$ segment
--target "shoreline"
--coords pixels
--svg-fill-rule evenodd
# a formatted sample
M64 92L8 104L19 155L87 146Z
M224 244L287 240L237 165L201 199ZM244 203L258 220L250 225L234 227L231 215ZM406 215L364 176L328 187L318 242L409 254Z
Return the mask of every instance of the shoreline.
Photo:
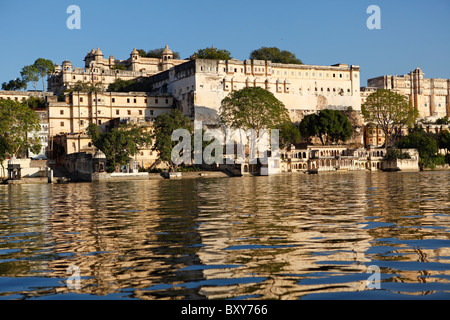
M47 178L39 177L26 177L19 180L10 180L4 179L0 180L0 185L13 185L34 184L57 184L78 183L101 182L131 181L146 180L175 180L207 178L229 178L252 177L265 177L276 176L299 175L314 175L352 173L356 172L361 173L410 173L433 172L443 172L450 171L450 167L445 168L433 168L435 169L428 168L421 170L411 170L389 171L378 170L374 171L368 170L343 170L314 172L314 173L305 171L293 172L282 172L268 176L248 174L239 176L234 176L222 171L206 171L184 172L181 173L181 177L169 178L165 178L161 173L148 173L148 178L133 179L132 177L111 178L92 181L71 180L61 179L58 177L54 177L51 183L49 182Z

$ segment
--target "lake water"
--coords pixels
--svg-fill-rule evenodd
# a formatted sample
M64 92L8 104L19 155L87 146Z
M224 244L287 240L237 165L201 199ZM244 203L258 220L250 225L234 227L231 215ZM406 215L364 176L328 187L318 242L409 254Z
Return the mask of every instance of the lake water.
M289 174L266 177L214 178L61 184L0 186L0 299L236 299L240 300L265 299L289 300L306 299L450 299L450 171L413 173L378 173L356 172L313 175Z

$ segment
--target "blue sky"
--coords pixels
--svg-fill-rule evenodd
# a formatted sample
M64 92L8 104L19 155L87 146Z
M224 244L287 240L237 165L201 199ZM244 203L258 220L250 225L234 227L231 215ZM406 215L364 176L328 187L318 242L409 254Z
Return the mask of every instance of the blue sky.
M163 47L168 44L171 49L179 52L182 58L186 58L198 49L212 46L229 50L235 59L247 59L252 50L265 46L275 46L292 52L306 64L325 65L340 63L359 65L361 69L361 86L366 85L366 79L382 75L405 74L419 66L424 72L426 77L450 78L450 0L409 1L359 0L338 1L334 0L302 1L231 0L225 1L207 0L137 1L69 0L22 0L12 1L0 0L0 25L2 46L0 52L0 83L19 77L22 66L32 64L39 56L60 63L67 59L76 67L83 67L85 53L99 46L107 58L112 54L117 59L127 59L133 48L152 49ZM70 15L66 13L67 7L74 4L81 8L81 30L69 30L65 24ZM365 23L371 15L366 12L369 5L378 5L381 11L381 30L369 30Z

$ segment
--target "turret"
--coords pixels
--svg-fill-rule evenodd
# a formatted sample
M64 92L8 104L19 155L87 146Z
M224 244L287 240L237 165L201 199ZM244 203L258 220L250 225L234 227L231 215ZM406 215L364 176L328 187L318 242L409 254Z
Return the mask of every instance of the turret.
M168 47L168 45L166 45L162 52L162 57L161 55L162 63L162 71L164 71L170 69L172 66L173 68L173 58L174 54L173 53Z

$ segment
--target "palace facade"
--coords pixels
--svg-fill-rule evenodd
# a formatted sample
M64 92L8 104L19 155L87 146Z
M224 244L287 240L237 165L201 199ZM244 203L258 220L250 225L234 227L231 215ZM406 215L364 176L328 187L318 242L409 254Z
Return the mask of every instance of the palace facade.
M293 122L299 122L306 115L327 108L344 110L350 107L356 111L360 111L361 107L360 92L360 71L359 66L343 64L327 66L281 64L268 61L252 60L241 61L237 60L211 60L195 59L176 66L169 70L157 74L149 78L153 91L172 95L178 108L182 110L185 115L206 125L213 125L218 123L218 113L221 102L230 92L247 87L262 87L273 93L277 99L283 102L289 111Z
M407 74L392 76L386 75L368 79L367 83L368 88L363 89L364 92L369 93L374 90L381 89L391 90L407 97L413 107L417 109L421 118L426 118L435 119L450 116L450 79L425 78L423 72L419 67Z
M91 122L101 126L114 119L131 120L138 122L152 122L159 114L170 112L173 108L173 98L166 94L155 95L143 92L132 92L128 93L114 92L95 92L91 93L81 92L73 92L64 95L64 101L59 101L58 96L52 96L48 101L48 107L49 135L86 133L86 129Z
M112 55L108 58L104 58L103 52L98 48L87 53L84 60L85 68L75 68L70 61L65 60L61 65L55 63L55 70L48 78L48 91L58 94L62 93L63 91L72 87L78 82L87 83L93 85L99 85L105 88L117 79L130 80L142 77L147 77L169 69L188 60L173 59L174 55L167 45L163 51L161 58L155 58L141 57L136 49L131 52L129 58L125 60L118 60Z

